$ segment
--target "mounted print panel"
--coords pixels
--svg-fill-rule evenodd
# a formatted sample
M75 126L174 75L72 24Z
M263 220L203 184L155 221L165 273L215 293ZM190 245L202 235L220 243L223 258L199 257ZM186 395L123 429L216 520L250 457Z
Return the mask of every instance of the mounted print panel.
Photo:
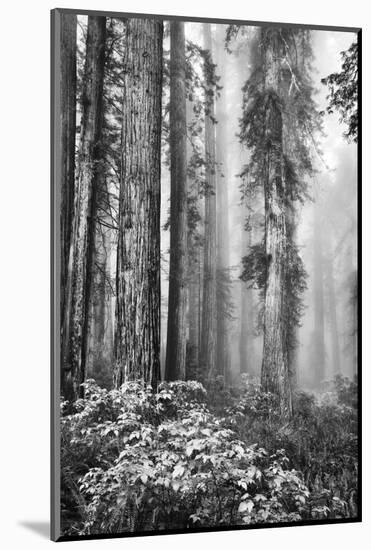
M52 296L52 539L61 540L356 521L361 521L359 475L358 247L360 174L358 109L359 89L360 29L352 29L57 9L52 11Z

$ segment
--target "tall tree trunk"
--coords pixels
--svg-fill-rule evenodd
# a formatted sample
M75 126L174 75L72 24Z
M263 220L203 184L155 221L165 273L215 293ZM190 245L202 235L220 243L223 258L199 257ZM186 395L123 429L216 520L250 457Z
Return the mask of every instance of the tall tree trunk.
M61 113L61 214L60 222L61 236L61 358L62 388L65 388L64 374L66 372L63 365L64 359L64 351L66 347L64 330L65 326L64 318L66 314L67 284L69 257L73 224L75 181L75 146L76 124L76 36L77 20L76 15L61 13L61 103L60 107Z
M170 257L167 344L165 376L166 380L185 379L186 360L187 326L186 322L187 304L187 164L187 150L185 60L185 46L184 23L179 21L171 21L170 26L170 147L171 185L170 208Z
M215 161L215 126L213 121L214 113L214 105L212 100L212 104L209 108L209 112L205 117L205 154L207 163L206 172L205 213L204 258L203 291L202 320L202 331L200 361L200 365L202 369L204 378L212 377L215 367L216 337L216 194ZM205 49L212 52L211 25L207 23L204 26Z
M323 258L321 234L322 219L320 211L319 195L318 193L314 207L314 295L314 320L313 343L313 382L315 387L318 387L325 378L325 347L324 324L324 303L323 280Z
M79 153L79 166L77 188L75 200L73 230L69 259L67 290L67 302L64 332L65 336L64 365L62 380L63 394L68 399L75 399L83 394L82 382L84 382L88 347L88 334L92 259L93 255L96 205L96 186L99 170L101 130L102 126L102 99L105 51L106 18L102 17L89 16L88 21L85 68L83 86L83 99L82 128Z
M254 375L255 363L254 334L254 309L253 290L247 287L246 283L241 280L241 294L240 303L241 307L239 345L240 367L240 374ZM244 251L244 255L248 253L252 244L252 228L247 232L242 221L241 232L241 250Z
M332 357L332 375L334 376L342 373L341 364L340 350L339 337L337 312L336 297L335 284L333 272L333 262L335 258L333 254L329 254L329 257L326 258L325 268L326 272L327 294L328 298L328 307L330 328ZM331 244L328 239L328 250L331 250Z
M187 246L188 254L188 338L186 368L186 379L198 379L198 374L200 335L200 271L201 267L200 232L200 219L196 223L190 220L191 213L188 211L188 242ZM194 182L190 177L188 184L188 196L199 216L201 205L199 178L197 173ZM187 100L187 126L192 118L193 104ZM192 148L188 139L187 141L187 160L192 156Z
M288 272L288 279L286 286L286 313L285 317L287 325L286 333L287 343L288 368L289 372L290 382L292 390L297 389L298 375L298 367L297 363L298 355L298 327L291 311L290 310L296 300L293 287L292 273ZM297 219L295 206L291 204L286 208L287 224L287 241L288 247L295 247L297 238Z
M158 20L129 18L126 25L126 47L124 61L122 148L122 169L119 198L119 223L117 256L115 332L115 363L114 382L117 388L125 381L140 380L156 387L160 379L160 202L162 59L163 24Z
M253 289L249 288L245 282L240 281L240 311L239 344L239 368L240 374L245 374L254 375L260 374L260 365L257 369L257 361L255 349L255 306L254 293ZM240 255L243 257L250 253L250 249L256 237L256 231L254 218L257 208L257 201L256 194L247 190L247 194L241 197L240 214L241 218L240 227ZM249 55L245 48L239 52L235 62L235 72L239 75L238 80L238 95L234 101L241 103L243 96L242 90L246 80L246 67L249 63ZM239 155L239 171L250 161L251 152L240 146ZM244 178L245 188L248 181L247 174ZM249 226L248 232L246 226L247 221Z
M226 68L227 62L224 51L224 41L225 29L221 26L217 34L218 48L216 53L222 88L219 99L216 103L216 117L217 121L216 130L216 160L218 167L216 178L216 203L218 221L217 226L217 330L216 357L216 374L223 376L226 382L230 377L230 364L229 341L227 314L226 310L229 305L229 259L229 206L228 187L229 183L228 154L227 90L228 76Z
M284 294L285 272L286 231L285 182L283 176L283 139L282 114L279 101L280 65L280 50L278 33L271 29L262 30L263 36L265 83L265 128L266 150L264 163L265 227L265 250L267 266L265 294L263 356L262 369L262 386L264 391L268 391L277 396L280 413L282 417L290 417L292 413L292 399L288 367L288 361L286 343L286 329L284 321Z
M350 298L351 312L351 325L352 329L351 332L352 348L353 370L352 368L353 375L358 375L358 276L358 272L356 271L352 273L352 281Z
M189 334L187 356L187 378L194 379L197 375L197 370L199 358L199 314L200 302L198 282L199 276L199 251L196 249L193 257L188 260L193 263L190 267L189 276L189 314L188 316ZM193 240L190 244L194 245Z
M93 307L91 330L92 337L89 353L89 363L90 371L89 375L93 378L102 386L107 387L111 387L112 381L112 363L113 359L112 330L111 304L112 294L109 267L111 248L111 236L107 228L99 224L96 229L95 242L95 249L93 273L94 273L94 296L92 297Z

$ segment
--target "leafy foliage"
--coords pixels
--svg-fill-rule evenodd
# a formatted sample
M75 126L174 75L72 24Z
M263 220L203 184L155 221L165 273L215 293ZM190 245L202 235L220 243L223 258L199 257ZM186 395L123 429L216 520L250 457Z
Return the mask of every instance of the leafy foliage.
M329 104L326 111L331 114L335 111L339 112L341 122L347 125L347 129L344 134L345 138L349 141L357 142L358 138L358 43L354 42L347 51L341 51L342 64L341 71L337 73L333 73L321 80L322 84L328 86L329 90L329 94L327 97Z
M297 399L297 414L291 424L282 426L275 412L273 396L262 393L258 387L250 383L243 385L243 389L230 391L217 384L207 392L201 384L195 381L162 383L156 392L138 383L127 383L119 390L106 391L90 380L85 383L85 398L76 402L72 414L62 416L62 525L64 534L85 534L204 527L209 526L294 521L310 517L342 517L355 513L356 487L356 445L354 409L351 405L354 389L349 382L338 378L336 390L325 395L321 403L317 403L311 395L300 394ZM225 409L226 397L232 405ZM67 405L62 403L62 414Z
M287 343L290 349L294 349L297 344L295 334L296 327L300 325L302 315L304 310L304 306L301 297L307 286L306 282L307 276L303 261L299 253L299 249L292 239L287 239L285 255L286 259L285 268L285 297L284 318L286 329L288 334ZM249 287L253 287L260 290L261 303L263 303L267 273L267 269L269 260L266 253L264 243L258 243L250 247L248 255L242 257L242 272L239 279L248 283ZM262 328L261 324L263 317L262 311L259 316L260 321L258 329Z
M329 385L327 392L318 397L302 391L294 394L294 415L291 422L283 424L279 417L276 397L271 394L265 394L260 391L259 387L251 383L247 383L241 395L234 398L234 403L225 411L231 428L235 430L240 438L248 444L258 440L270 454L279 449L284 449L291 466L302 473L303 479L309 491L309 496L302 514L302 518L313 519L352 517L357 515L357 488L358 470L357 443L357 383L344 377L338 376Z
M282 314L286 324L286 344L289 354L296 346L296 327L300 325L303 308L302 296L306 286L306 271L295 240L296 212L297 204L302 204L309 198L307 179L315 172L312 162L312 148L319 152L315 137L322 129L321 117L313 98L314 91L310 75L312 54L310 33L306 30L267 28L258 31L259 43L255 48L252 57L252 73L243 88L243 107L240 122L240 140L249 152L249 162L244 166L240 175L243 179L242 195L246 198L251 197L260 188L265 194L270 192L267 188L266 166L270 155L277 155L281 158L282 180L281 198L285 215L286 233L282 238L284 242L284 310ZM242 272L240 278L260 290L261 303L263 303L269 263L270 259L266 252L266 241L251 246L248 254L242 258ZM272 51L279 73L279 85L273 90L267 79L268 51ZM234 40L238 31L231 26L227 31L228 42ZM276 128L270 113L275 113L274 117L282 122L282 128Z

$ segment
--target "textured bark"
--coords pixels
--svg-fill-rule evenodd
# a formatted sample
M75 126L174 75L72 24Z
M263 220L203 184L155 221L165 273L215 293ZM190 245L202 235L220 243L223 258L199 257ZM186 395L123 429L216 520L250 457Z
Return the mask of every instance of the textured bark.
M203 292L202 319L202 333L201 342L200 365L205 378L213 376L215 367L216 337L216 193L215 162L215 126L212 119L214 115L214 105L210 109L210 114L205 116L205 152L208 165L206 172L205 214L204 257ZM205 49L212 51L211 30L210 24L204 24Z
M200 337L200 322L201 304L200 287L202 279L200 279L201 273L201 248L199 240L199 223L196 230L198 234L196 235L191 231L188 223L188 322L188 337L186 367L186 378L191 379L198 379L198 374ZM197 205L199 213L201 208L200 189L198 177L195 182L189 181L188 186L188 195ZM187 100L187 121L191 120L193 104ZM192 148L188 139L187 142L187 159L192 153Z
M76 34L77 20L76 15L61 13L61 79L60 83L61 89L61 179L61 216L60 220L61 238L61 337L61 350L65 349L63 326L66 304L66 288L68 273L68 265L73 225L75 174L75 145L76 123ZM61 362L63 366L63 351Z
M115 330L115 362L114 382L117 388L126 381L137 380L157 386L160 378L160 168L162 69L162 48L163 26L162 22L149 19L130 19L126 23L126 45L124 61L122 148L122 170L119 199L119 224L117 258Z
M240 373L252 375L256 373L254 371L255 363L254 332L254 306L253 293L252 289L248 288L245 282L241 282L241 303L240 328L239 345L240 367ZM244 223L242 223L241 232L241 249L246 254L248 253L252 242L252 230L245 232Z
M200 311L200 300L198 283L199 275L199 251L195 250L195 257L192 262L192 271L189 275L189 313L188 317L189 333L187 355L187 376L189 378L188 367L192 373L191 379L195 377L199 359L199 335L200 331L199 327Z
M88 333L92 259L94 247L94 241L96 201L96 183L98 178L102 119L102 98L105 51L105 29L106 21L104 17L89 17L88 22L85 68L83 86L83 99L82 128L79 153L79 165L77 187L74 208L73 232L69 258L67 293L67 304L65 322L66 348L64 352L64 368L62 372L62 384L64 396L69 399L75 399L83 394L82 384L85 378L86 363L88 347Z
M227 92L228 76L226 68L227 64L224 51L224 39L225 31L224 27L220 27L217 34L218 49L216 53L216 61L223 88L220 93L220 97L216 103L216 118L218 122L216 126L216 160L218 167L216 178L216 203L218 221L217 228L217 281L223 279L222 283L225 287L229 278L229 207L228 188L229 182L228 159L228 127L227 104ZM230 375L230 363L229 344L228 325L225 298L221 293L217 291L217 332L216 355L216 372L228 382Z
M323 258L321 234L321 220L319 198L317 195L317 200L314 206L314 296L314 320L313 343L313 383L315 387L319 387L325 377L325 368L326 364L325 357L324 315L323 264Z
M187 331L186 319L187 307L187 174L186 84L185 79L185 46L184 23L179 21L171 21L170 26L170 160L171 174L170 217L170 257L167 344L165 376L166 380L185 379Z
M298 382L298 367L297 363L298 357L298 326L292 321L292 314L290 310L291 305L295 299L290 281L286 286L286 309L285 320L287 327L286 333L287 341L287 348L288 366L291 388L293 390L297 388ZM295 207L292 203L286 208L287 226L287 236L288 246L295 246L297 238L297 219Z
M253 289L247 287L247 283L240 281L240 329L238 338L239 354L239 368L240 374L260 375L260 364L258 368L255 346L255 330L254 326L255 318L255 306L254 293ZM259 207L256 203L256 196L252 193L248 193L241 203L241 218L240 227L241 237L240 244L241 256L247 256L250 252L250 248L256 237L255 230L252 226L248 232L245 227L248 217L253 226L255 221L250 217ZM249 62L249 58L246 51L241 51L235 63L235 71L238 75L238 85L237 87L239 94L235 100L241 101L242 97L242 89L246 80L246 66ZM249 163L251 153L242 146L238 152L240 167Z
M286 239L285 182L283 176L283 157L282 114L278 99L280 90L280 62L279 39L276 33L270 29L263 39L264 48L265 92L266 97L265 126L266 152L264 162L265 229L265 248L267 267L267 272L265 292L263 357L261 378L263 390L270 392L277 396L279 405L280 413L284 418L292 415L292 397L289 377L284 314L285 257Z

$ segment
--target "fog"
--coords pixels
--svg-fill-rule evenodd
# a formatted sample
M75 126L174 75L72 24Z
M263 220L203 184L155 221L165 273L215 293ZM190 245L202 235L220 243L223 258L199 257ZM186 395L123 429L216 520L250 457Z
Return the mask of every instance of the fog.
M312 147L311 154L317 173L307 181L309 198L296 209L296 225L295 238L307 275L300 326L297 332L296 374L298 384L303 387L313 388L318 386L319 378L329 379L338 374L353 376L356 372L356 314L354 296L356 289L357 247L357 145L348 143L343 136L344 129L337 114L324 113L323 118L323 135L316 137L319 145ZM249 152L237 137L242 110L242 88L251 71L251 58L256 41L257 29L253 27L245 28L250 41L250 51L237 39L230 44L230 53L225 50L223 41L227 27L213 24L213 57L221 89L216 105L216 127L222 127L223 167L224 185L222 201L217 195L217 249L224 248L223 256L228 263L230 309L226 321L231 378L235 381L242 372L259 378L262 360L261 297L259 289L241 280L242 260L251 246L260 242L263 237L264 204L262 192L257 190L254 197L242 197L241 190L243 167ZM313 54L311 77L316 90L315 99L319 111L326 111L328 89L321 83L321 79L341 68L340 52L347 49L356 38L355 34L332 31L311 31ZM161 291L162 297L161 354L163 370L166 349L169 249L169 231L166 225L169 213L170 185L169 168L164 152L162 165L161 214ZM204 48L202 23L185 23L186 39ZM318 332L323 332L324 351L318 350ZM201 197L198 202L199 211L202 218L205 200ZM169 50L169 39L165 37L164 50ZM251 231L246 231L246 224L254 226ZM188 317L192 305L188 305ZM202 280L199 276L201 293Z

